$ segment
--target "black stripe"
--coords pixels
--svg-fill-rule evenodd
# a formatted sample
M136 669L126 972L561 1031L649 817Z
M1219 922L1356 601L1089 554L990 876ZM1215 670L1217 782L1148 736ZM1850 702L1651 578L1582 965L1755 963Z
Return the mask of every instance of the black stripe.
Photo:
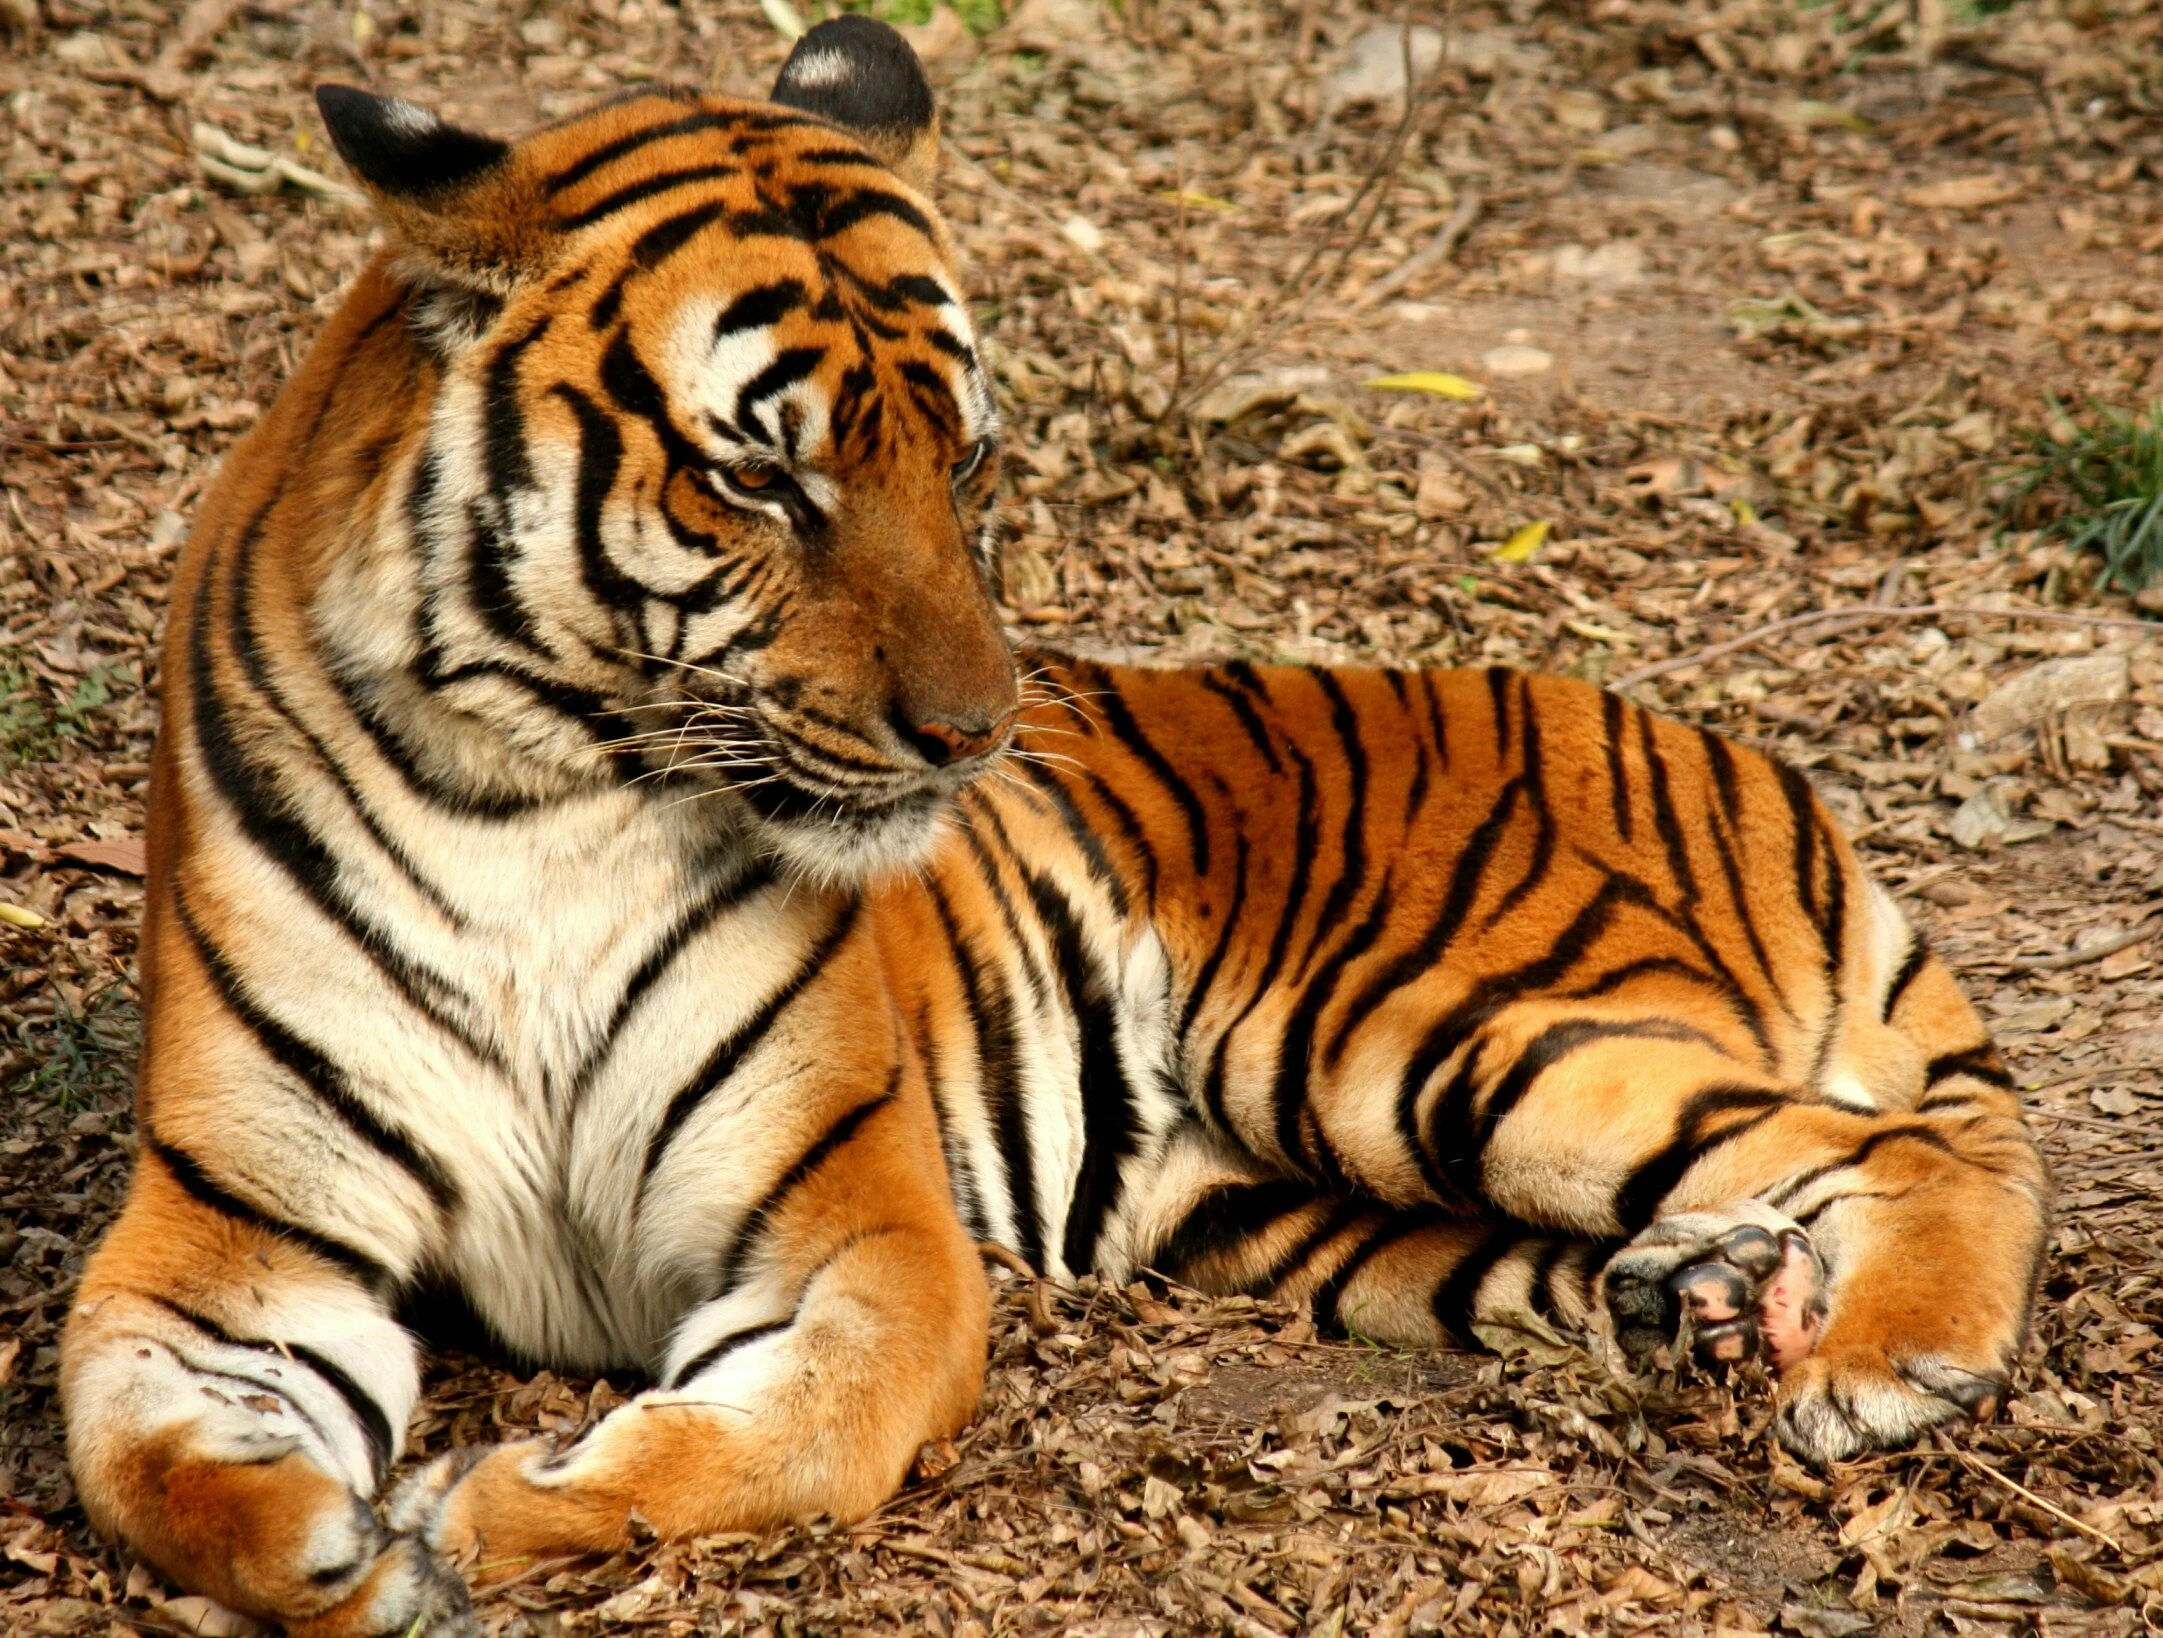
M396 949L385 930L364 918L339 879L339 865L325 842L300 814L273 770L252 759L230 722L214 669L211 632L213 587L201 585L187 642L191 664L193 737L214 785L250 840L324 916L342 930L407 1002L483 1062L501 1068L500 1054L446 1017L440 999L449 995L464 1000L445 977ZM245 585L230 589L235 640L252 652L252 630L247 630Z
M1300 1121L1310 1083L1316 1033L1321 1015L1333 1000L1351 963L1368 953L1387 926L1395 909L1390 879L1387 875L1363 919L1313 974L1286 1023L1280 1043L1273 1097L1275 1131L1280 1151L1307 1162Z
M657 173L612 192L590 207L558 220L555 227L562 232L574 232L642 201L687 185L738 175L739 167L721 164L707 164Z
M1079 1035L1078 1089L1083 1123L1083 1150L1066 1221L1062 1252L1068 1268L1076 1274L1092 1271L1103 1227L1118 1203L1122 1163L1138 1149L1142 1128L1133 1089L1128 1084L1117 1048L1117 1014L1109 984L1087 958L1076 913L1066 899L1045 880L1031 875L1026 880L1036 911L1051 943L1062 990Z
M1395 1210L1358 1246L1353 1249L1314 1290L1309 1299L1310 1316L1318 1332L1326 1337L1342 1337L1348 1332L1339 1312L1343 1296L1357 1276L1378 1254L1427 1229L1443 1226L1454 1220L1440 1208L1429 1206Z
M1338 678L1319 667L1310 673L1328 701L1331 723L1343 762L1346 807L1340 835L1341 866L1318 910L1313 936L1294 974L1303 973L1312 963L1324 939L1333 931L1365 883L1367 861L1364 830L1369 777L1369 767L1358 719Z
M1883 1020L1889 1022L1899 1002L1927 964L1932 952L1926 939L1911 931L1907 949L1902 962L1887 991L1881 1014Z
M943 888L934 879L926 884L963 986L977 1041L977 1072L980 1096L992 1109L996 1140L1001 1156L1010 1211L1021 1244L1015 1248L1033 1268L1044 1268L1043 1213L1037 1190L1031 1138L1019 1075L1020 1058L1012 996L997 974L988 970L962 929ZM1015 946L1021 943L1018 927L1009 929ZM979 863L988 874L993 869L987 857Z
M1790 1101L1786 1094L1761 1088L1717 1085L1699 1089L1689 1097L1676 1117L1668 1146L1633 1169L1616 1193L1614 1205L1617 1221L1625 1232L1634 1234L1652 1221L1661 1203L1698 1161L1713 1151L1744 1136ZM1704 1125L1714 1115L1739 1110L1755 1111L1708 1135Z
M1886 1127L1873 1133L1842 1158L1820 1164L1790 1179L1767 1198L1769 1204L1784 1211L1810 1187L1837 1173L1862 1165L1884 1144L1904 1140L1916 1141L1947 1155L1956 1153L1944 1137L1930 1127L1918 1125Z
M716 1342L690 1360L664 1384L665 1390L674 1391L693 1381L724 1358L750 1343L787 1330L796 1322L792 1318L768 1322L733 1333Z
M903 1069L897 1062L890 1071L886 1091L845 1111L775 1183L745 1217L718 1267L715 1297L726 1296L738 1287L754 1243L785 1207L790 1196L823 1166L832 1156L851 1141L875 1113L895 1102Z
M1718 1044L1704 1032L1680 1023L1658 1019L1619 1020L1584 1018L1563 1021L1547 1026L1521 1050L1478 1111L1472 1140L1466 1147L1470 1165L1477 1167L1498 1128L1539 1079L1578 1052L1607 1040L1627 1038L1697 1044L1719 1052Z
M1478 1245L1465 1254L1434 1290L1430 1303L1431 1313L1442 1328L1469 1348L1481 1345L1473 1329L1478 1292L1488 1276L1526 1237L1521 1231L1509 1228L1491 1228Z
M1145 1259L1148 1265L1167 1275L1185 1280L1206 1260L1230 1257L1287 1215L1314 1205L1316 1198L1313 1186L1294 1179L1274 1179L1257 1182L1218 1184L1199 1196L1169 1235Z
M340 1367L316 1350L300 1344L239 1337L206 1316L158 1293L144 1293L149 1300L218 1343L265 1354L276 1359L298 1361L313 1371L343 1399L358 1424L370 1453L371 1469L379 1482L390 1463L394 1442L388 1415L380 1403ZM305 1411L295 1402L294 1411L308 1421Z
M1819 913L1819 898L1815 865L1817 826L1814 797L1804 776L1786 763L1775 763L1776 771L1788 804L1794 829L1794 867L1797 899L1815 920Z
M1210 856L1206 816L1195 791L1141 730L1109 671L1101 667L1090 667L1091 679L1101 689L1094 703L1110 731L1146 767L1178 805L1184 815L1195 876L1207 876Z
M1083 860L1093 881L1105 891L1114 916L1123 920L1130 914L1131 902L1125 883L1113 864L1097 829L1078 810L1061 777L1043 764L1024 759L1020 770L1024 778L1044 793ZM1153 901L1157 869L1154 850L1147 850L1148 886ZM1138 835L1140 828L1129 806L1120 803Z
M784 1012L810 982L819 975L855 925L861 903L852 898L788 980L743 1025L716 1045L699 1071L674 1095L648 1143L641 1169L641 1190L651 1177L666 1148L708 1095L728 1080L764 1039Z
M1372 1203L1347 1197L1336 1200L1322 1219L1276 1258L1268 1269L1247 1284L1248 1293L1259 1296L1272 1295L1363 1216L1373 1211Z
M1274 775L1283 773L1283 765L1266 725L1248 694L1232 686L1216 674L1205 672L1200 677L1202 686L1226 702L1269 769Z
M1548 1241L1542 1248L1535 1262L1528 1290L1529 1307L1534 1316L1553 1324L1561 1324L1562 1320L1552 1287L1555 1274L1563 1258L1572 1248L1574 1242L1557 1238Z
M385 1265L339 1241L274 1216L245 1201L212 1179L197 1160L186 1152L152 1136L147 1144L177 1183L199 1203L225 1217L290 1242L347 1271L374 1294L386 1294L396 1284Z
M1357 993L1336 1027L1324 1057L1324 1064L1333 1065L1340 1059L1354 1031L1392 995L1432 970L1461 928L1477 896L1500 839L1513 816L1522 791L1521 781L1513 778L1505 784L1457 857L1443 902L1416 945L1396 956Z
M467 558L468 596L488 629L519 647L553 660L558 657L540 635L531 613L519 596L509 571L514 549L510 507L513 493L533 489L534 477L526 445L525 391L518 372L524 353L546 335L553 320L544 316L522 335L503 345L490 360L484 378L483 403L485 497L471 503L468 510L470 542Z
M1231 894L1211 950L1198 970L1182 1006L1177 1036L1179 1047L1183 1053L1187 1036L1206 1001L1230 949L1245 905L1248 882L1250 843L1242 829L1235 832L1235 871Z
M616 422L576 388L561 382L551 389L572 411L581 431L575 503L575 526L582 580L589 594L605 608L627 610L639 606L647 597L644 585L620 569L609 555L602 535L602 515L621 466L624 447ZM619 336L618 345L628 352L624 339Z
M1493 929L1544 881L1553 860L1557 829L1545 795L1541 724L1528 677L1518 677L1518 689L1522 719L1522 770L1520 776L1524 804L1535 820L1531 856L1522 877L1508 891L1482 924L1485 929Z
M717 343L729 335L742 331L770 326L805 304L808 296L804 285L796 279L784 279L750 289L737 296L718 318L713 329L712 340Z
M649 145L672 137L710 130L725 130L738 123L735 116L701 111L679 119L650 125L606 144L545 179L542 186L544 197L552 198L581 182L601 168Z
M1625 704L1620 697L1610 692L1602 692L1604 745L1610 784L1611 803L1615 827L1620 839L1627 843L1633 838L1633 810L1632 787L1628 777L1622 742Z
M175 914L224 1004L270 1056L307 1089L323 1107L360 1140L413 1178L445 1213L454 1212L460 1203L459 1190L435 1157L422 1151L407 1133L387 1126L354 1090L346 1074L323 1053L286 1028L253 999L239 973L195 918L181 886L176 883L171 896Z
M1498 768L1507 762L1511 743L1511 726L1509 710L1509 683L1514 673L1503 667L1488 667L1483 675L1489 692L1496 744L1495 757Z
M737 874L723 879L685 911L652 948L625 986L605 1026L573 1075L570 1096L574 1105L613 1050L621 1032L644 995L660 980L682 952L719 918L777 880L772 864L760 860Z
M668 217L643 231L630 247L626 257L630 264L644 271L654 271L693 237L725 212L726 207L721 201L710 201Z
M1697 904L1700 894L1679 817L1673 803L1667 763L1657 744L1653 717L1648 711L1638 715L1641 749L1649 774L1649 787L1656 830L1663 844L1670 872L1685 905Z
M2011 1075L1999 1060L1996 1046L1987 1040L1982 1044L1933 1058L1925 1068L1925 1090L1949 1078L1961 1076L1979 1080L2008 1091L2013 1090L2015 1084Z
M1269 994L1283 966L1293 932L1304 904L1319 825L1317 786L1311 761L1289 740L1285 747L1298 772L1299 786L1296 831L1285 898L1262 969L1239 1012L1217 1036L1203 1087L1203 1105L1214 1125L1229 1132L1225 1106L1227 1059L1231 1038Z
M755 413L757 404L783 392L812 373L828 354L825 347L796 347L782 350L754 376L740 388L735 402L734 415L737 423L766 436L763 422Z
M1439 680L1434 672L1426 672L1421 674L1428 703L1428 720L1434 746L1441 768L1446 774L1451 764L1448 742L1448 725L1446 713L1442 710Z

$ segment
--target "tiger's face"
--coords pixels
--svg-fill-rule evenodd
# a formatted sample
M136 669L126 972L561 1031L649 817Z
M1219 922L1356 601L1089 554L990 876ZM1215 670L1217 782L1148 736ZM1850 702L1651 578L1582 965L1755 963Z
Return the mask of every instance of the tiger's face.
M846 18L800 41L767 105L677 94L634 96L506 146L447 126L417 107L336 87L318 93L334 138L400 240L416 317L444 359L441 387L406 509L425 564L418 668L441 697L500 726L524 752L573 768L708 794L780 858L821 876L858 876L918 855L952 795L1004 749L1017 710L1017 677L987 584L997 420L943 225L921 187L936 140L929 89L909 48L883 26Z

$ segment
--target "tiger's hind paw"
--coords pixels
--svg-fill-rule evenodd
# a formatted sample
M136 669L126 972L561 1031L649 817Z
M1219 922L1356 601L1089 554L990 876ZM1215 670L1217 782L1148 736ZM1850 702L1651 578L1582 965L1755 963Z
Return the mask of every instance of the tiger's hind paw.
M1756 1202L1747 1202L1731 1211L1686 1213L1655 1223L1611 1260L1602 1278L1602 1290L1618 1343L1633 1357L1644 1357L1663 1345L1685 1346L1706 1367L1760 1358L1783 1372L1808 1358L1822 1333L1826 1312L1824 1271L1806 1233L1792 1221Z
M1840 1345L1836 1340L1783 1376L1775 1432L1783 1447L1816 1468L1876 1450L1908 1446L1933 1426L1963 1415L1982 1422L1994 1419L2008 1387L2002 1375L1968 1370L1941 1360L1925 1359L1896 1364L1881 1349L1867 1345Z

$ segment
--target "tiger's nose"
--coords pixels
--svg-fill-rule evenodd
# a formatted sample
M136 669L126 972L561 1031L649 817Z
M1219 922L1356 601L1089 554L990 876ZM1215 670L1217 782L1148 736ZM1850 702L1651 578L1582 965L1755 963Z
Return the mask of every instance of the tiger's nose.
M908 725L897 723L905 739L935 768L988 754L997 748L1009 733L1017 713L1010 710L987 726L979 727L936 721Z

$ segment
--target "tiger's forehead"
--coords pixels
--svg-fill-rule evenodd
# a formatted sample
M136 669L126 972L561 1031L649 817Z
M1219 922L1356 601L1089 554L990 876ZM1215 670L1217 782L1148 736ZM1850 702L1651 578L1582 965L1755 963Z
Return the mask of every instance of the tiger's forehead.
M739 237L775 236L813 242L837 239L858 227L886 223L907 227L943 262L949 253L945 229L932 206L850 135L808 114L770 104L698 96L647 94L609 104L532 135L516 151L523 187L559 233L614 240L678 221L680 210L721 205ZM656 247L627 245L634 254Z
M540 350L566 363L598 344L601 382L628 409L659 389L699 441L776 450L790 457L876 458L921 431L937 431L929 447L960 445L994 431L997 417L952 266L944 227L930 203L845 134L810 116L764 104L650 96L611 106L538 134L518 151L526 191L544 196L563 244L559 271L542 302L556 317Z

